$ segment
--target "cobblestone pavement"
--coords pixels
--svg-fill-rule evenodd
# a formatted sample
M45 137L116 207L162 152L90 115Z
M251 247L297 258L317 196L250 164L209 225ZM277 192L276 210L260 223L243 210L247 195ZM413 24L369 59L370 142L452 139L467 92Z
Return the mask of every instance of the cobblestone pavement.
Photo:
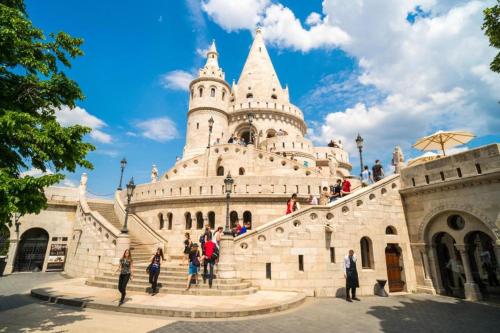
M244 319L212 320L192 320L176 319L80 309L58 305L47 304L33 299L26 295L31 287L64 278L60 275L51 273L34 273L32 274L17 274L0 278L0 332L116 332L156 332L160 333L177 332L206 332L223 333L227 332L248 333L299 332L303 333L364 332L412 333L417 332L451 332L455 333L498 332L500 325L500 306L468 302L446 297L423 295L394 296L387 298L365 297L359 302L348 303L340 299L309 299L305 305L287 312Z

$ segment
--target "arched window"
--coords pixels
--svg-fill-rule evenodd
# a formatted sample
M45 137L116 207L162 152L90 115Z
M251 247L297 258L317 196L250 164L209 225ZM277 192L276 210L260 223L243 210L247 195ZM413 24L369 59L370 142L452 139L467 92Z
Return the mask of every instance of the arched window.
M196 215L196 221L197 223L196 222L197 229L203 229L203 216L201 212L197 212Z
M239 175L245 175L245 169L242 167L240 167L239 170Z
M225 98L226 92L224 89L222 92L222 99L224 102Z
M211 93L211 97L215 97L216 89L212 87L211 90L210 95Z
M391 226L387 226L386 229L385 233L388 235L396 235L397 233L397 231L395 227Z
M211 210L208 214L208 219L210 228L213 230L215 229L215 213L212 211Z
M250 227L247 229L251 229L252 225L252 213L249 211L245 211L243 214L243 221L246 225L246 223L250 223Z
M277 95L276 94L272 94L271 96L271 100L272 99L276 100L277 99Z
M164 214L160 213L158 215L159 224L159 228L160 230L164 228L164 220L163 215Z
M247 99L249 99L253 98L253 94L252 93L248 93L246 96Z
M186 212L188 213L185 213L185 229L188 230L192 228L192 220L190 212Z
M232 211L230 214L230 222L231 228L234 228L237 224L239 220L238 215L239 214L235 211Z
M219 166L217 169L217 176L224 176L224 168L223 166Z
M194 97L194 89L191 89L191 95L190 93L191 99Z
M167 215L168 225L168 230L172 230L173 224L173 215L172 213L168 213Z
M199 87L199 97L202 97L203 95L203 87Z
M373 257L373 253L372 244L371 240L367 237L363 237L360 242L361 252L362 264L362 268L367 269L372 269L374 268Z

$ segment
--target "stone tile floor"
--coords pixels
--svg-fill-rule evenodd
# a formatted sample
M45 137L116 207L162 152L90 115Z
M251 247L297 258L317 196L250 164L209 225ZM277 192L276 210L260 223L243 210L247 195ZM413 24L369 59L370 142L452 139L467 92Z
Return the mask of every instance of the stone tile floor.
M164 332L236 332L240 333L307 332L327 333L334 332L457 332L500 332L500 306L481 303L473 303L446 297L423 295L394 296L387 298L363 297L360 302L348 303L340 299L309 299L306 304L296 309L286 312L243 319L219 320L174 320L166 318L77 309L58 305L50 305L31 298L25 295L31 288L40 284L62 279L58 274L36 273L32 274L17 274L0 278L0 332Z

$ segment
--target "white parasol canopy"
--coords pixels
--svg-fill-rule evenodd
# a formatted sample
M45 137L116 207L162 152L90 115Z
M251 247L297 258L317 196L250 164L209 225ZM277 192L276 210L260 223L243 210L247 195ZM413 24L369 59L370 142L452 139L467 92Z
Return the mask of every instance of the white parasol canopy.
M438 132L420 139L412 146L415 148L423 151L438 150L442 150L444 156L445 154L446 156L445 149L450 148L467 143L476 136L471 132L465 131L438 131Z

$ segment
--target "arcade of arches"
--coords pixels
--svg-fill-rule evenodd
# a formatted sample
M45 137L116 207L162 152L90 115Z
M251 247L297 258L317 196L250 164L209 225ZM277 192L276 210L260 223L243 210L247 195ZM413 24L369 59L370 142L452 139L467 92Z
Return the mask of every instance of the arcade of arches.
M211 211L207 213L206 218L202 212L198 211L194 215L189 212L184 213L185 227L186 230L196 229L200 230L204 228L204 226L208 224L212 230L219 226L225 226L225 220L219 220L216 224L216 216L215 212ZM237 211L230 211L230 227L232 228L236 227L237 223L241 222ZM243 224L250 223L250 230L252 225L252 213L248 210L243 212L242 216ZM169 229L171 229L172 214L169 212ZM160 226L162 226L162 223L160 219ZM195 223L193 225L193 218Z
M425 279L431 282L437 293L445 295L476 300L486 298L494 294L500 295L500 285L495 270L499 263L499 247L495 245L495 236L485 224L473 215L463 212L448 211L438 214L429 221L425 230L424 238L426 245L422 255L424 275Z

